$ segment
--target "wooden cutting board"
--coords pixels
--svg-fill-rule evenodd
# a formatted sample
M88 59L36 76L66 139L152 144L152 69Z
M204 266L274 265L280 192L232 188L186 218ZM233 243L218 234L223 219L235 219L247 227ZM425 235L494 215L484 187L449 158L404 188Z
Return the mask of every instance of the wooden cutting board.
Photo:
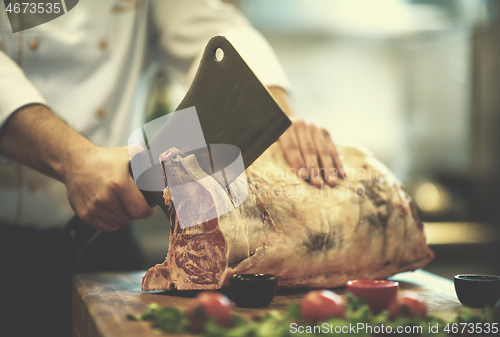
M181 310L186 310L190 302L197 292L168 292L146 293L141 291L141 281L145 271L140 272L84 274L76 275L72 281L72 328L74 337L81 337L98 336L105 337L158 336L151 328L150 322L127 321L126 314L140 314L146 311L150 303L157 303L162 306L168 306L175 307ZM460 306L455 294L453 282L421 270L398 274L391 278L400 282L400 290L412 290L418 292L426 300L430 312L450 311ZM262 309L247 309L234 307L234 313L248 319L255 315L259 315L267 311L274 310L283 311L288 304L300 301L308 290L302 289L279 291L274 300L268 308ZM334 289L339 294L344 294L344 288Z

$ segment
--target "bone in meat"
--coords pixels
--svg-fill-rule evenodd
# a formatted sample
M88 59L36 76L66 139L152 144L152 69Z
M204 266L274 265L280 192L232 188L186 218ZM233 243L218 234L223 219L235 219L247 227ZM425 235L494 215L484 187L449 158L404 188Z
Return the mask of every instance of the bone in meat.
M142 290L167 290L218 289L226 286L228 276L239 273L268 273L278 275L279 287L341 287L348 279L381 279L396 273L421 268L433 258L434 254L426 245L423 227L409 196L403 190L401 184L388 169L367 152L354 147L338 147L345 160L347 176L336 188L325 187L318 189L296 176L291 170L278 144L274 144L253 164L246 170L246 180L238 178L231 185L231 198L240 198L248 186L248 196L243 203L228 213L218 216L216 202L222 188L214 179L193 179L204 173L198 165L194 156L184 157L177 149L170 149L161 156L164 171L170 174L170 184L181 184L195 181L178 200L182 206L177 210L171 207L171 226L169 250L165 262L149 269L142 282ZM203 212L211 212L213 219L186 229L180 228L176 210L195 218ZM165 194L166 205L171 205L171 198L167 187Z

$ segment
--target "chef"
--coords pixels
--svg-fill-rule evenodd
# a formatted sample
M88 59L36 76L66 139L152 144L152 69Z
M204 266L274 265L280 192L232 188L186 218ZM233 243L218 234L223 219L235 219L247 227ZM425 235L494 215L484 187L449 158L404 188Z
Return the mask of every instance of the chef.
M141 101L136 89L146 81L145 69L153 62L162 62L189 81L195 71L204 46L213 35L225 35L288 114L293 115L288 101L289 83L270 46L249 24L233 6L217 1L201 0L163 1L119 0L81 0L76 6L60 17L30 29L12 33L4 4L0 4L0 229L1 263L7 266L7 255L15 258L12 266L51 258L48 252L56 254L57 230L75 213L87 224L101 231L108 232L121 228L132 220L149 218L153 212L136 186L128 170L129 154L126 146L129 135L142 125ZM292 126L279 140L288 160L297 173L318 187L324 184L335 185L336 171L342 173L341 161L327 131L294 118Z

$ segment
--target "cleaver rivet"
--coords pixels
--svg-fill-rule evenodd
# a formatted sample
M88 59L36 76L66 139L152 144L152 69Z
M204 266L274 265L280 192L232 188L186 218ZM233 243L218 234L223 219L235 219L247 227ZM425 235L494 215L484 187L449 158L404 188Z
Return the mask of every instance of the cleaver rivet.
M221 48L217 48L215 51L214 57L215 55L215 60L218 62L222 61L222 60L224 57L224 52Z

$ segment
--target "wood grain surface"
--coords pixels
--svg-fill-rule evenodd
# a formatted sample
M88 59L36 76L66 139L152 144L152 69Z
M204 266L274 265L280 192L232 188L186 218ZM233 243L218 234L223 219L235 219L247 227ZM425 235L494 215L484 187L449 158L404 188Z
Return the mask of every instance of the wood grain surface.
M141 281L145 271L137 272L84 274L76 275L72 281L72 320L74 337L82 337L97 336L106 337L159 336L153 332L150 322L141 322L129 321L125 318L127 314L140 314L146 311L150 303L157 303L162 306L170 306L185 311L198 291L170 292L141 292ZM450 311L460 306L455 294L453 282L421 270L398 274L390 278L400 282L400 290L410 290L417 291L426 300L430 312L445 312ZM259 315L267 311L274 310L283 311L288 304L300 301L308 289L290 289L288 290L279 290L277 295L268 308L262 309L247 309L234 307L234 313L248 319L255 315ZM344 288L338 288L334 290L340 294L344 294Z

